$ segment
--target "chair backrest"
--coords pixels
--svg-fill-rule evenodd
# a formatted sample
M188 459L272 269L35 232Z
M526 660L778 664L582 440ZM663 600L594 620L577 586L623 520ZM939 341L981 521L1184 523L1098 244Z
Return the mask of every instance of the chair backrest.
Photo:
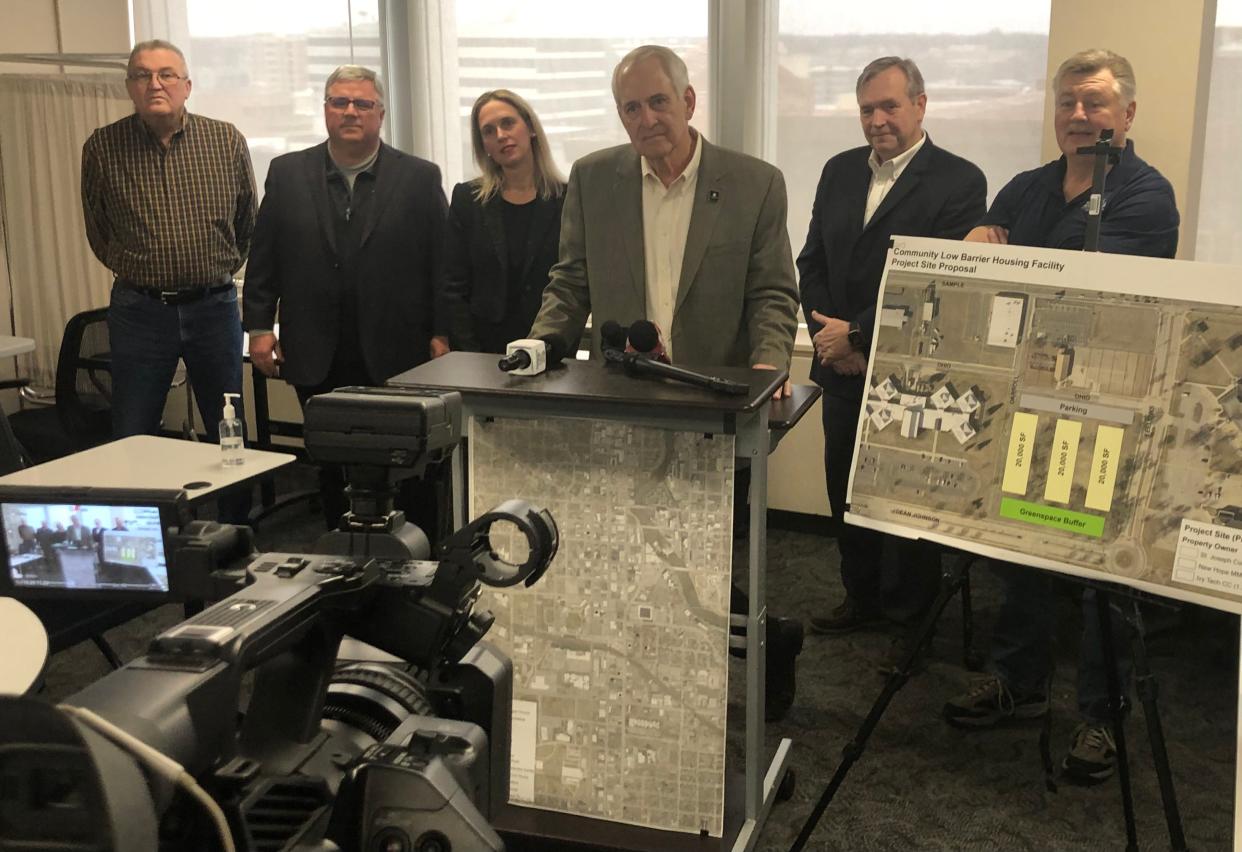
M57 362L55 396L58 415L66 432L80 450L106 442L111 436L111 359L107 320L108 308L99 308L77 314L67 322Z
M31 462L30 457L14 433L8 418L3 411L0 411L0 475L5 475L30 466Z

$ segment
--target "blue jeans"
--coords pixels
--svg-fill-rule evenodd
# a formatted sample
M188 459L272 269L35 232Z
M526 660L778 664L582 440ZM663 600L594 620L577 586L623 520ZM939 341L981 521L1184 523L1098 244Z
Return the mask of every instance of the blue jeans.
M991 667L1012 691L1044 694L1052 667L1056 619L1053 575L1047 571L1009 563L993 562L1003 587L1003 599L991 643ZM1080 646L1077 685L1078 708L1083 718L1096 725L1109 722L1107 673L1103 653L1095 590L1088 588L1082 592L1083 629ZM1129 636L1122 617L1114 604L1111 622L1122 696L1128 694L1132 666L1129 651Z
M112 417L114 438L158 433L167 395L179 358L184 360L209 442L217 442L224 392L241 394L243 338L236 290L231 289L185 305L167 305L126 287L113 284L108 320L113 380ZM236 403L238 416L244 420L240 396Z

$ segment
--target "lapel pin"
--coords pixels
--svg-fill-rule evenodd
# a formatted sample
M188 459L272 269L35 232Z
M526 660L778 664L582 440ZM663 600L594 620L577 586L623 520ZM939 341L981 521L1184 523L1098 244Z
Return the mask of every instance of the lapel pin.
M709 190L708 194L708 198L709 202L717 202L720 197L720 193L716 190Z

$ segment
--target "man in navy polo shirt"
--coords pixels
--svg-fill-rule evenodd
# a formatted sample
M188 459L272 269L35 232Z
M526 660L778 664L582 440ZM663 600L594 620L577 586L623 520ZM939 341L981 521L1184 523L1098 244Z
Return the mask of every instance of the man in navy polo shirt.
M969 233L965 240L1077 250L1083 248L1095 158L1090 154L1079 154L1077 149L1095 144L1101 130L1113 130L1112 145L1125 149L1106 174L1099 241L1099 251L1172 258L1177 248L1179 220L1171 185L1158 171L1137 156L1133 141L1126 139L1136 113L1134 72L1128 60L1110 51L1097 49L1080 52L1063 62L1052 81L1056 100L1054 127L1062 158L1018 175L1000 191L982 223ZM1005 594L992 641L990 674L968 692L949 701L942 712L949 723L964 728L988 728L1006 720L1039 718L1048 712L1048 681L1051 670L1055 621L1052 576L1047 572L1002 562L998 566ZM1081 717L1062 767L1068 779L1090 784L1108 779L1114 772L1115 746L1109 723L1106 676L1093 590L1083 592L1084 625L1078 671L1078 701ZM1129 689L1129 660L1119 653L1123 692ZM1126 645L1119 634L1114 641L1119 651Z

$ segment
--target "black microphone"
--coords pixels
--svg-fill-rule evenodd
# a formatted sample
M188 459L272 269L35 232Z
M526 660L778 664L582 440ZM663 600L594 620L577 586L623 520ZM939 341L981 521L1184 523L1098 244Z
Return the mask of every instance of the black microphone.
M601 349L606 350L611 349L622 350L626 347L630 329L628 326L622 326L615 320L608 320L600 327Z
M647 356L655 360L665 363L671 363L664 346L659 329L653 322L643 319L635 322L631 325L629 330L627 351L633 351Z
M630 375L651 375L670 379L712 391L732 395L743 395L749 393L749 386L732 380L698 372L656 360L643 353L633 352L624 352L614 349L604 350L605 359L610 362L622 364Z

